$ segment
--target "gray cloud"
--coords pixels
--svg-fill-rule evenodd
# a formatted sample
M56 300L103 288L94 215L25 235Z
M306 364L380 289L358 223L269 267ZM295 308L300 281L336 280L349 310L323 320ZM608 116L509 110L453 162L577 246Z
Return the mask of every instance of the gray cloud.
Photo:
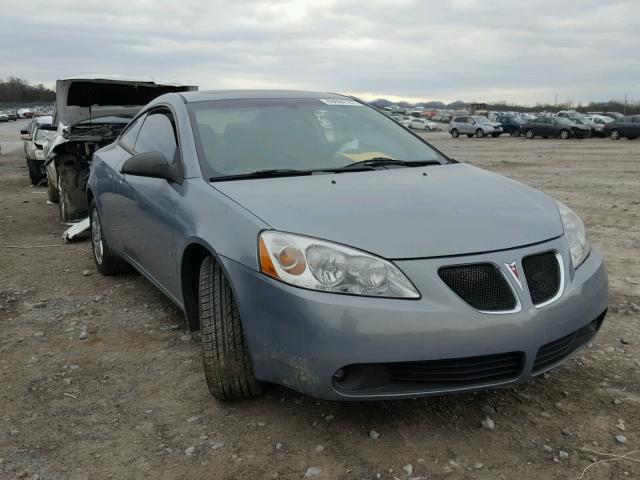
M203 88L299 88L355 93L365 97L392 96L413 99L513 101L527 102L550 101L558 90L560 100L582 101L629 97L639 99L638 80L640 76L640 12L635 1L597 0L516 2L503 0L490 1L454 0L447 2L397 0L271 1L252 0L239 2L182 0L177 8L174 2L165 1L75 0L17 2L0 0L0 77L15 75L51 85L56 78L81 73L112 73L153 76L158 79L196 82Z

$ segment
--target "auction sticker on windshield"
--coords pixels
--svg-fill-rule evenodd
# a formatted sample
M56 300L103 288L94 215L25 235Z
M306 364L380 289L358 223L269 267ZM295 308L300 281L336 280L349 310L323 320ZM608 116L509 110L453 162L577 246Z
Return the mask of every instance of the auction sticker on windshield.
M332 98L328 99L318 99L322 102L328 105L347 106L364 106L364 105L356 101L348 99L343 99Z

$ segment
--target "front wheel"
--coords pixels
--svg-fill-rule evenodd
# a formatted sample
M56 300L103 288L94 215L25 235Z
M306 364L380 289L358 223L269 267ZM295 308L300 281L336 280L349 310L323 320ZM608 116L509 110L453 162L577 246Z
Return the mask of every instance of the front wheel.
M41 173L40 166L33 160L27 157L27 164L29 173L29 177L32 185L35 186L39 185L40 183L46 176Z
M56 186L52 180L51 177L47 177L47 188L48 200L53 203L58 203L59 201L59 196L58 191Z
M92 201L90 205L90 229L93 255L97 270L102 274L106 276L127 272L130 268L128 263L112 251L108 245L104 236L100 219L95 201Z
M620 138L620 134L618 130L615 129L611 131L609 137L613 140L619 140Z
M564 129L563 128L560 132L559 137L560 139L565 140L569 138L570 137L570 133L568 130Z
M247 344L243 331L239 312L230 284L221 268L214 260L212 256L208 256L202 262L199 275L199 316L205 375L208 387L212 395L220 400L230 400L254 397L261 393L260 384L254 375Z
M535 135L533 130L531 129L527 129L525 132L525 137L528 139L533 139Z
M475 133L475 135L477 138L481 138L485 137L485 132L481 129L477 129Z
M459 131L456 129L452 129L450 133L453 138L458 138L459 136Z

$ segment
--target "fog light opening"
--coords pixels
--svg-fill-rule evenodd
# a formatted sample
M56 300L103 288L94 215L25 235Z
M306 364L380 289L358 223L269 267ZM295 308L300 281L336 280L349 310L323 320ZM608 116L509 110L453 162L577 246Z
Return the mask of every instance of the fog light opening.
M337 370L336 371L333 375L334 380L339 382L343 381L346 377L346 370L343 368L341 368Z

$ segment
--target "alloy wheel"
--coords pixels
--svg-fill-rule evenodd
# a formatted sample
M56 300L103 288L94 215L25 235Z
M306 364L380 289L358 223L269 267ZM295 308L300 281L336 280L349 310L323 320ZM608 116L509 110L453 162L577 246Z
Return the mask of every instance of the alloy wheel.
M102 264L104 255L104 246L100 222L97 211L98 210L94 208L91 213L91 233L92 245L96 262L100 265Z

